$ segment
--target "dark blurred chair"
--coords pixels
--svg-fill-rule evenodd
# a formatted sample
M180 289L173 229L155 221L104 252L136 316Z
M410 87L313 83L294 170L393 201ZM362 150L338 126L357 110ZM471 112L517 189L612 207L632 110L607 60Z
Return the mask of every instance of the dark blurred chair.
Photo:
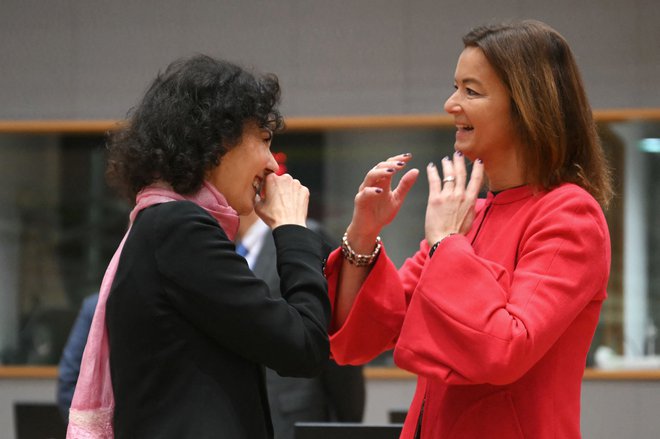
M378 425L368 425L356 423L295 423L295 439L398 439L401 433L402 428L402 424Z
M16 439L64 439L66 435L66 428L56 404L44 403L14 403L14 422L16 435Z
M390 423L395 424L400 424L404 423L408 412L408 408L404 408L402 409L393 409L389 410L388 415L388 419Z
M50 308L46 309L34 309L22 325L19 335L19 348L18 355L11 363L37 365L55 365L59 362L60 356L74 322L77 315L77 309L59 308Z

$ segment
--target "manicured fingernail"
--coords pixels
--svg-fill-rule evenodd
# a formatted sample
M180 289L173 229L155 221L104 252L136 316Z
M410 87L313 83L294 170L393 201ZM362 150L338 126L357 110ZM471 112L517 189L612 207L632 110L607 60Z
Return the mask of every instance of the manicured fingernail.
M397 162L396 164L399 166L404 166L405 164L405 162Z
M390 173L394 172L394 169L390 168L389 167L386 171Z
M478 163L482 164L483 162L481 159L477 158L476 162L477 160L477 164Z
M381 192L382 194L382 190L381 188L377 188L376 187L375 192L380 194Z
M449 160L449 158L450 157L446 156L441 160Z
M456 151L455 154L456 156L461 157L463 156L463 153L460 151Z
M435 168L435 164L433 162L429 162L428 166L433 168L434 166Z
M413 154L409 153L404 153L403 156L405 157L409 157Z

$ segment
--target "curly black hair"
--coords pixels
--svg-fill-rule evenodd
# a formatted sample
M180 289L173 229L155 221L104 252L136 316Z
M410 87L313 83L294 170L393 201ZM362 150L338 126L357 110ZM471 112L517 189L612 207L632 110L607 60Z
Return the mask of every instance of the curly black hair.
M196 56L175 61L156 77L139 104L129 111L127 123L109 135L107 146L108 162L106 172L107 181L131 200L145 187L157 180L168 182L178 194L190 194L199 190L207 172L219 164L224 154L239 143L246 122L255 122L276 132L283 128L283 119L277 108L280 98L279 78L272 74L257 76L232 63L203 55Z

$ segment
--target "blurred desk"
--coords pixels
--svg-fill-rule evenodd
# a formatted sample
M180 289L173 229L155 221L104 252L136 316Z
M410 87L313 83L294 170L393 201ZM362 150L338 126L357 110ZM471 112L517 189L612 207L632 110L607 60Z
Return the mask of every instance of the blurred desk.
M22 428L26 419L35 414L43 417L44 426L52 417L57 381L57 366L11 366L0 366L0 425L1 437L13 439L20 433L25 437L32 432ZM17 424L17 416L21 418Z
M657 433L660 429L660 418L657 414L657 409L660 405L660 370L610 370L586 369L582 386L582 432L584 438L613 439L625 438L629 439L657 437ZM54 403L57 378L57 366L6 366L0 368L0 425L9 438L15 437L14 408L16 403ZM394 367L365 367L367 398L364 422L368 424L388 424L388 414L393 410L407 410L415 390L416 375Z
M58 371L56 366L0 366L0 379L53 379L57 379Z
M660 369L638 370L616 369L618 370L606 370L591 368L586 368L584 374L583 381L624 381L628 380L633 381L653 381L660 380Z

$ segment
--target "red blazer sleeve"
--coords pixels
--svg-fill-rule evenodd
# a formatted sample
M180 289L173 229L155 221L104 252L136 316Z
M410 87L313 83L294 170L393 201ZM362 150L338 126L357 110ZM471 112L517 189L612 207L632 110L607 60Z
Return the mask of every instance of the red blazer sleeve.
M467 238L461 235L450 236L440 244L423 269L406 314L395 352L395 360L399 366L423 376L433 376L452 384L469 384L486 383L503 385L516 381L538 361L591 301L604 301L609 269L609 234L600 208L591 198L575 196L574 192L562 197L552 197L548 194L520 238L511 238L508 245L517 245L517 264L511 273L501 266L476 254Z
M396 269L383 247L379 256L358 294L347 318L343 325L330 333L330 339L332 356L338 364L362 364L371 360L384 351L393 348L402 325L406 306L404 290ZM329 257L326 264L326 273L330 302L335 303L338 276L342 261L341 251L337 249Z

